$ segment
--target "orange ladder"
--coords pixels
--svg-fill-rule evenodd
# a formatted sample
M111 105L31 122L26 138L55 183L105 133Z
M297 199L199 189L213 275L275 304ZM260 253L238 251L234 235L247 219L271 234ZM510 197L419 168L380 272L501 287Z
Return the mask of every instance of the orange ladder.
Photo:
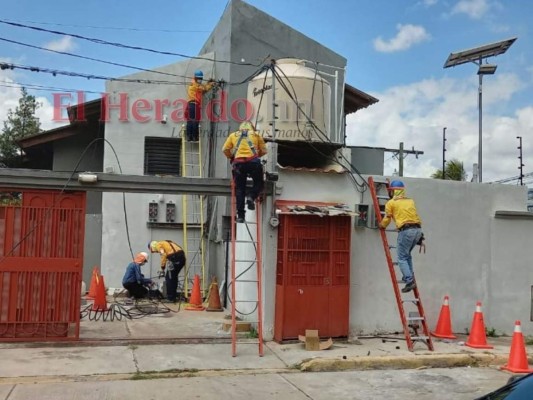
M397 279L394 267L398 263L393 261L391 254L391 250L397 247L389 245L385 229L379 229L394 291L407 345L409 351L413 351L415 342L421 342L425 344L431 352L434 350L426 319L417 285L412 291L414 298L407 298L410 292L403 295L407 297L403 297L399 286L403 281ZM375 182L373 177L368 177L368 183L378 225L381 223L383 211L379 200L388 200L389 196L382 196L377 194L381 186L387 188L389 182ZM413 312L408 312L405 307L412 305L416 306L417 311ZM423 334L418 334L419 324L421 324Z
M259 356L263 356L263 317L262 294L262 256L261 236L262 232L261 225L261 203L256 199L255 206L255 213L248 211L248 215L255 214L255 220L236 224L236 206L235 185L232 178L231 189L231 251L232 255L231 262L231 312L232 326L231 330L232 340L232 357L237 356L237 313L246 317L256 315L257 319L253 321L246 320L247 323L255 324L257 328L258 350ZM256 285L256 298L252 299L242 298L237 298L237 285L239 285L239 296L243 296L242 292L249 288L253 291L253 285ZM249 256L243 255L248 249ZM252 228L255 224L255 236ZM247 341L241 344L255 343ZM236 307L240 305L241 311ZM249 306L253 306L251 312Z

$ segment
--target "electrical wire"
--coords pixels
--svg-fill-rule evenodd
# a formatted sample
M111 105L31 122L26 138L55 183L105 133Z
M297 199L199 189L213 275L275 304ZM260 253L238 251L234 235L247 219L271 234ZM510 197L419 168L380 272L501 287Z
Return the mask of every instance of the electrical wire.
M152 84L162 84L178 86L183 85L182 83L178 82L159 80L142 79L120 78L110 77L106 76L59 70L41 67L8 63L0 63L0 69L3 70L11 69L9 70L19 69L34 72L39 72L52 74L53 76L60 75L74 77L79 77L89 79L112 81L135 83Z
M203 60L236 65L249 66L258 66L261 64L244 63L227 60L216 60L212 58L197 56L191 56L183 54L152 49L139 46L133 46L121 43L107 41L102 39L87 37L82 35L46 29L24 24L12 22L2 19L0 19L0 23L26 29L55 34L55 35L68 36L82 40L88 41L93 43L112 46L127 49L142 51L158 54L176 56L184 58Z
M63 51L55 50L13 40L0 37L0 41L19 45L35 49L54 53L87 60L101 63L111 65L127 68L135 70L168 76L184 78L188 78L186 76L169 73L164 72L130 65L100 59L81 55L73 53Z
M155 32L178 33L203 33L210 32L207 30L181 30L163 29L141 28L124 27L102 26L85 25L71 24L58 23L37 21L23 20L19 20L7 19L6 21L18 23L27 23L41 25L60 26L78 28L102 29L115 30L137 31L140 32Z
M44 91L51 92L58 92L56 91L75 93L81 92L95 94L102 94L102 92L93 91L81 89L72 89L57 87L46 86L34 84L24 83L12 81L13 82L1 81L0 85L1 87L16 88L24 88L30 90Z
M298 101L295 89L290 80L283 71L283 70L274 64L271 68L277 80L280 85L295 104L298 109L306 118L308 122L322 142L328 144L334 144L328 136L319 128L316 125L301 107ZM363 186L358 182L352 174L349 174L357 190L362 193L367 189L368 184L354 165L346 159L342 153L340 153L340 157L349 165L349 168L338 160L330 156L325 154L318 149L310 142L310 146L317 152L328 159L358 175L363 182ZM280 71L291 87L293 94L289 89L277 72L276 69ZM298 129L301 134L302 132L299 126L298 117L296 120Z

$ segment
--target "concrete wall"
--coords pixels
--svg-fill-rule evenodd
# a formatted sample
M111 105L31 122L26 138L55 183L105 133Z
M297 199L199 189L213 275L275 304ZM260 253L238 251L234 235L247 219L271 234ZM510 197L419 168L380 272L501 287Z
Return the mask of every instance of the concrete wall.
M144 141L146 136L165 137L180 137L183 122L174 122L170 119L173 111L182 110L177 106L165 107L163 111L168 117L166 125L156 120L155 104L156 100L168 100L170 104L177 99L186 99L186 88L195 70L200 68L204 73L204 77L208 78L212 75L213 62L203 60L191 60L172 64L155 69L164 73L178 75L174 76L163 75L146 72L138 73L124 77L133 79L166 80L175 84L149 84L121 82L106 82L106 92L110 94L110 103L118 104L121 92L126 94L128 99L128 113L126 121L120 121L119 109L111 109L110 120L106 124L106 138L114 148L120 163L120 168L113 152L107 145L104 149L104 169L112 167L117 174L121 168L124 174L144 175ZM151 229L147 226L149 202L163 200L160 206L159 222L165 222L164 204L172 200L176 205L176 214L177 222L182 221L182 195L126 194L125 198L129 239L125 227L126 220L123 208L123 195L118 193L104 193L102 200L102 230L103 234L101 264L102 272L105 276L107 285L111 287L120 287L125 268L132 258L129 245L134 253L147 250L147 243L151 240L172 240L182 244L182 230L172 229ZM135 121L132 109L134 102L141 99L146 99L153 109L141 112L142 116L149 116L150 120L144 123ZM150 257L151 275L155 275L159 264L159 256ZM215 57L213 53L205 57ZM205 147L208 143L202 138Z
M103 136L103 125L100 129L97 124L92 123L81 128L82 132L74 136L66 138L53 142L53 171L73 171L78 163L77 171L86 171L97 172L102 171L103 159L103 142L94 143L86 152L84 156L80 161L82 154L86 148L95 138ZM98 192L86 192L85 245L84 243L83 279L89 289L89 287L93 266L100 266L101 256L102 230L102 193Z
M350 153L352 166L353 164L361 174L371 174L382 175L384 171L384 149L359 147L352 147Z
M511 333L514 319L521 319L525 333L533 334L533 325L530 321L531 289L533 282L533 271L529 265L527 250L533 245L533 238L530 234L533 224L532 219L499 219L494 217L496 210L525 211L525 189L506 185L493 185L425 179L404 179L408 195L414 198L423 223L427 246L427 254L419 254L416 249L413 253L414 269L428 320L432 329L436 325L443 297L450 295L453 329L457 332L463 332L470 327L476 301L482 301L486 327ZM354 334L361 332L397 331L401 326L384 255L378 231L356 227L352 259L352 279L350 324ZM396 242L397 233L389 233L389 241ZM364 203L370 202L369 195L365 194Z

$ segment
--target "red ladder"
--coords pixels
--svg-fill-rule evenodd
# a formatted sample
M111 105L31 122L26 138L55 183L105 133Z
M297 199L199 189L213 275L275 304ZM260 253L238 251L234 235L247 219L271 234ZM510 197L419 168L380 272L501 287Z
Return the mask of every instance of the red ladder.
M263 332L262 279L261 210L261 204L257 199L255 203L255 221L247 221L238 224L241 228L239 231L239 238L237 238L236 207L235 185L232 179L231 190L231 251L232 255L231 262L231 283L232 353L233 358L237 355L237 313L246 316L254 314L257 316L257 320L253 321L246 320L247 323L256 324L257 328L258 348L259 356L263 356ZM252 300L248 299L240 299L236 298L236 287L239 283L239 288L252 284L256 284L257 289L257 299ZM237 305L241 303L243 307L255 303L253 311L241 312L237 309ZM254 257L242 257L241 254L245 253L246 247L253 248ZM255 237L249 228L255 224ZM257 342L246 342L242 342L242 344L255 343ZM255 275L252 273L255 265ZM253 214L248 211L248 215ZM239 271L237 275L237 268Z
M397 303L407 345L409 351L413 351L415 342L419 341L425 344L431 352L434 350L426 319L418 289L416 286L412 291L414 298L402 298L402 294L399 285L402 281L397 279L394 267L397 263L392 260L391 251L395 246L389 245L385 229L379 229L394 291ZM378 196L379 186L387 187L387 183L383 182L375 183L373 177L369 177L368 182L378 225L381 223L383 212L379 200L388 200L389 196ZM406 305L414 304L417 308L417 312L410 312L406 317ZM419 321L422 327L423 335L418 335L418 325ZM414 331L411 333L410 327ZM406 297L409 293L404 294Z

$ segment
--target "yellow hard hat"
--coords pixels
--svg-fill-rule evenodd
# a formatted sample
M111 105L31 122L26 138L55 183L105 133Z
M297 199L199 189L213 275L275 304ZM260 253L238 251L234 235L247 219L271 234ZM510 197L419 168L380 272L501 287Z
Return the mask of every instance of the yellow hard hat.
M157 248L156 247L158 242L156 241L151 241L148 246L149 250L152 252L157 252Z
M239 129L240 130L251 130L251 131L255 130L255 129L253 125L250 121L244 121L240 124Z

